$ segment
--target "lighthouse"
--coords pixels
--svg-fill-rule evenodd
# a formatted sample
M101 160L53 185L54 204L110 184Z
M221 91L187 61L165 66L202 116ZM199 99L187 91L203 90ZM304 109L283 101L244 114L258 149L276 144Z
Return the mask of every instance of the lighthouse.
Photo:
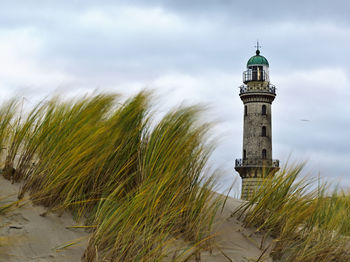
M269 62L264 56L260 55L260 46L257 42L256 51L256 55L252 56L248 61L246 71L243 72L243 84L239 88L240 90L239 95L243 103L244 107L243 145L242 158L235 161L235 169L239 174L242 179L242 199L248 199L250 195L254 192L262 181L268 177L272 177L279 169L279 160L272 160L272 120L271 111L272 103L276 96L276 87L270 83L269 72Z

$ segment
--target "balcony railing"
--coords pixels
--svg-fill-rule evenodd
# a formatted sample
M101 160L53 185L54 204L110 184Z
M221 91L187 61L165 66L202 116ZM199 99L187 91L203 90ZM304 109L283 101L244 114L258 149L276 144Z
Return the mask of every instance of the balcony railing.
M278 168L279 166L279 160L273 159L267 159L249 158L245 159L236 159L235 162L235 167L250 167L254 166L261 167L261 166L272 167Z
M269 81L269 77L268 73L264 70L256 69L257 70L249 69L243 72L243 82L245 83L249 81Z
M257 92L264 91L272 94L276 94L276 87L274 85L270 84L266 87L260 88L250 88L246 85L242 85L238 88L240 88L240 94L251 92Z

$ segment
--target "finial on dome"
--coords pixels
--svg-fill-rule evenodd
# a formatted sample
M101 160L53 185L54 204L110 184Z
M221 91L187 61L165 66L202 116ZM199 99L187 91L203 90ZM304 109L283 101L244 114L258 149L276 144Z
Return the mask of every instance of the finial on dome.
M257 45L255 47L257 50L256 51L256 55L259 55L260 54L260 50L259 49L262 47L259 45L259 41L257 39Z

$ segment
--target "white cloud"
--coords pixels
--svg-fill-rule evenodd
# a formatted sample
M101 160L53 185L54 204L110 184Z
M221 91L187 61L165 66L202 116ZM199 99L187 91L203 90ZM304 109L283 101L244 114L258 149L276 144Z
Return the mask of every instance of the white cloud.
M2 30L0 33L0 82L3 92L14 95L19 90L25 93L38 92L45 92L42 88L52 89L56 87L63 82L67 81L71 81L73 77L64 72L62 72L53 68L49 69L43 64L41 64L39 59L43 46L39 33L35 29L28 27L30 28L22 28L14 30Z
M99 31L103 31L108 34L117 34L121 31L126 34L138 32L138 33L147 31L150 32L165 32L166 34L173 33L176 31L183 31L186 27L179 17L171 13L167 12L163 9L159 7L143 8L128 6L121 6L112 8L87 9L78 16L77 20L79 24L87 29L93 29Z

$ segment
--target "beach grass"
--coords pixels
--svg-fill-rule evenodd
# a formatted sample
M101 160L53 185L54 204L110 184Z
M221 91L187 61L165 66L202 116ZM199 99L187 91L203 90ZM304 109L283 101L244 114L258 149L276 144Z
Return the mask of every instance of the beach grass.
M207 161L214 147L209 140L208 132L211 125L199 120L203 109L197 106L179 107L169 111L158 123L154 121L151 102L153 95L149 92L143 91L120 104L119 95L111 94L97 94L69 100L63 100L58 97L39 103L28 114L22 115L15 99L1 109L0 130L3 134L2 139L4 165L3 176L13 182L21 181L20 200L28 192L33 203L47 206L48 212L70 210L77 220L83 219L91 230L91 237L83 258L84 261L160 261L167 256L172 256L173 261L182 261L191 256L200 257L200 251L207 248L212 240L212 223L218 207L218 201L214 194L215 172L208 170ZM173 245L177 240L186 241L186 248L174 250Z
M283 168L283 169L273 177L266 179L256 191L252 194L250 198L237 212L243 221L246 227L255 227L257 231L262 232L275 238L271 253L272 256L275 261L306 262L350 261L349 242L350 211L349 207L350 203L350 194L336 188L331 189L330 185L311 178L303 177L299 177L304 164Z

